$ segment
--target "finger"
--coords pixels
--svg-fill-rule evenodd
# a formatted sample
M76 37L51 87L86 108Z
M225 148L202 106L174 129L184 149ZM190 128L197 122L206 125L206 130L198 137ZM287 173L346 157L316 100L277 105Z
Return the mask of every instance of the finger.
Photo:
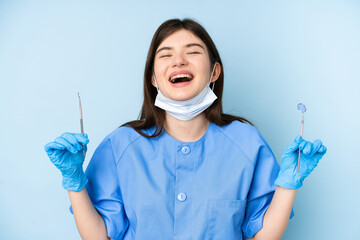
M311 156L318 152L318 151L322 145L322 144L321 140L318 139L314 141L313 144L313 148L310 154Z
M326 150L327 150L325 146L321 145L317 152L315 152L316 158L315 156L316 162L317 164L326 152Z
M302 150L303 150L307 142L306 140L302 139L299 145L299 149Z
M310 142L306 141L306 142L303 149L303 153L306 155L310 155L310 152L311 154L313 148L313 144Z
M56 142L63 145L68 151L74 154L78 153L77 152L77 149L69 142L64 138L63 137L59 137L55 139L55 143Z
M284 152L286 153L290 153L295 151L299 148L299 144L302 139L303 138L299 135L297 135L293 142L286 148Z
M87 145L84 145L85 150L85 154L87 151Z
M47 143L44 148L45 148L45 151L48 152L56 150L61 150L65 149L65 146L61 144L54 142L49 142L51 143Z
M318 153L325 154L327 151L327 149L323 144L318 151Z
M84 134L80 133L75 133L74 136L76 137L77 141L83 144L88 144L89 142L88 136L85 132Z
M74 133L65 133L61 135L63 136L62 137L69 142L72 146L78 150L82 150L83 147L82 146L78 141Z

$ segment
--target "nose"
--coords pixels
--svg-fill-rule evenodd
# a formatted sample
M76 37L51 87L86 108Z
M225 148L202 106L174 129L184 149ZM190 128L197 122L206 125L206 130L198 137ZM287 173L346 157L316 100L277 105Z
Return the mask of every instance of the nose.
M173 61L173 67L177 67L187 65L188 63L188 62L185 57L185 56L182 55L182 54L178 54L174 56Z

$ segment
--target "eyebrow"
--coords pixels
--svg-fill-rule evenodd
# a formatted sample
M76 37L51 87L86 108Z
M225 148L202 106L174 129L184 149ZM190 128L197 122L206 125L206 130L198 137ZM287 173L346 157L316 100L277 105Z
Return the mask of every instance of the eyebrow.
M197 43L189 43L191 44L187 44L185 47L189 48L190 47L196 46L200 47L204 50L205 50L203 46ZM158 49L156 53L156 54L163 50L170 50L174 48L171 47L163 47L159 49Z

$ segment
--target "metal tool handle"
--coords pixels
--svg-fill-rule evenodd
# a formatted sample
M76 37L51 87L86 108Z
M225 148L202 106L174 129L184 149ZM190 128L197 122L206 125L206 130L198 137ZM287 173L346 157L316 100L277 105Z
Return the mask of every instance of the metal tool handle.
M300 136L303 137L304 121L304 113L302 113L301 129L301 131ZM298 163L297 168L297 172L299 172L300 163L301 151L299 148Z
M80 119L80 123L81 133L84 134L83 121L83 119Z
M79 104L80 120L80 129L82 134L84 134L83 120L82 109L81 101L80 96L78 91ZM84 144L82 144L83 148L83 149L84 159L85 157L85 148Z

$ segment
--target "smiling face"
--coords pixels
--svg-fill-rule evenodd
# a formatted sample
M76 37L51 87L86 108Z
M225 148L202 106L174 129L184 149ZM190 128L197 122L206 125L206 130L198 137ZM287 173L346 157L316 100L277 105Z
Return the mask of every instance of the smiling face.
M154 73L156 77L156 81L161 92L165 97L179 101L191 99L200 93L205 87L210 80L211 73L213 69L211 69L208 51L206 45L196 36L192 32L182 29L173 33L163 40L156 50L154 62ZM216 80L220 74L221 67L218 63L212 78L212 82ZM152 80L152 84L156 87L153 75Z

